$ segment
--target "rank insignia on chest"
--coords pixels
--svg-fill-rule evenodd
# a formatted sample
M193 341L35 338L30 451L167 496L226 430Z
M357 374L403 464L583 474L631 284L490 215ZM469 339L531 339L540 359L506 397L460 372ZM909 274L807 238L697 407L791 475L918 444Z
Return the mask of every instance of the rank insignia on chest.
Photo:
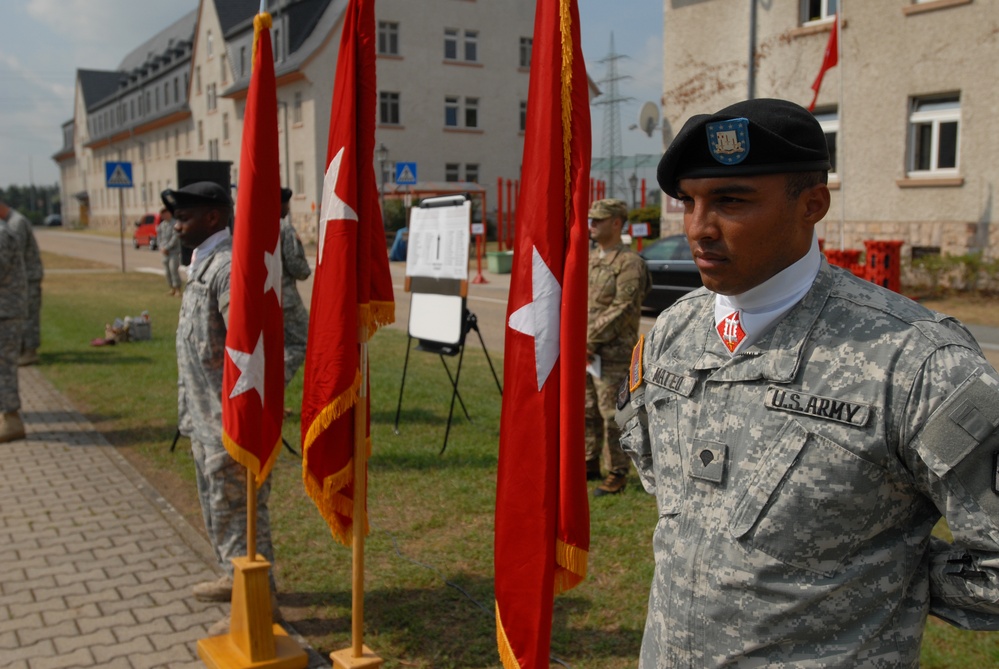
M720 443L697 439L694 439L689 465L690 477L708 481L719 484L723 482L727 455L727 445Z
M644 343L644 335L640 335L638 341L633 349L629 370L629 389L633 392L642 384L642 362Z

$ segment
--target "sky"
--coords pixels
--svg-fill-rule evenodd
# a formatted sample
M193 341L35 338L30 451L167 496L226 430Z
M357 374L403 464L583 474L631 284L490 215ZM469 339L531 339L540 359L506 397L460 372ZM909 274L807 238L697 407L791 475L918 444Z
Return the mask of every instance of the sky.
M56 184L60 174L51 156L61 147L61 125L72 118L76 69L114 70L130 51L199 5L197 0L154 2L147 0L0 0L5 16L4 36L0 46L0 186ZM590 77L598 83L607 78L612 34L617 55L618 98L631 98L618 106L621 129L621 155L662 153L661 139L627 127L636 123L641 103L661 98L663 0L628 0L622 3L605 0L578 0L583 51ZM593 107L593 154L602 155L604 106Z

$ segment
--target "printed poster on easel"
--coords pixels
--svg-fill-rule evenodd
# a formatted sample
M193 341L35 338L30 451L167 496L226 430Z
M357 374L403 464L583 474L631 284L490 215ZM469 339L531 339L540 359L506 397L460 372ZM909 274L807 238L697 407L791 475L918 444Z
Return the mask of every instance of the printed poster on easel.
M427 201L412 209L409 225L406 276L467 281L470 237L471 202L463 196L460 201L456 198L451 206L427 205ZM452 198L437 198L443 200Z

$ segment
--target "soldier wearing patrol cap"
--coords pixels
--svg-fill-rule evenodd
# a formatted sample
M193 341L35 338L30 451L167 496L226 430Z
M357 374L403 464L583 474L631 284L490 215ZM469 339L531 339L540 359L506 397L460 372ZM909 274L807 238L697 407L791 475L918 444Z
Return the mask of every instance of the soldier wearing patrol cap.
M287 386L305 359L308 328L308 314L297 288L297 282L309 278L311 272L300 237L288 217L290 210L290 201L293 193L290 189L281 188L282 205L280 227L280 237L282 261L282 305L284 320L284 341L285 385Z
M165 190L160 197L174 216L176 234L183 245L194 250L182 299L176 339L178 366L178 419L180 432L190 438L200 502L207 533L223 575L217 580L196 584L193 589L194 596L201 601L231 601L233 567L230 559L247 555L246 532L246 469L229 455L222 442L222 414L221 397L228 316L232 242L228 226L232 216L232 202L226 189L214 182L197 182L176 190ZM267 506L271 482L269 477L258 489L257 512L257 551L272 563L274 559ZM228 616L209 629L210 636L227 633L229 621Z
M617 390L627 376L631 350L638 338L641 303L651 286L651 281L643 259L622 241L621 233L627 219L628 207L622 200L602 199L593 203L589 211L590 238L595 244L589 255L587 349L590 366L585 392L586 464L588 479L601 479L601 453L607 453L608 475L595 489L594 496L620 493L625 486L631 459L620 448L620 431L614 420Z
M824 667L917 667L927 613L967 629L999 629L999 377L961 324L826 263L813 230L829 208L827 147L821 127L805 109L787 101L756 99L688 120L661 160L657 176L663 190L684 202L684 229L705 285L662 313L647 338L634 347L632 372L618 402L623 445L635 462L646 490L656 496L659 516L653 540L655 568L640 659L640 668L740 666ZM955 538L951 544L930 535L939 518L944 515Z

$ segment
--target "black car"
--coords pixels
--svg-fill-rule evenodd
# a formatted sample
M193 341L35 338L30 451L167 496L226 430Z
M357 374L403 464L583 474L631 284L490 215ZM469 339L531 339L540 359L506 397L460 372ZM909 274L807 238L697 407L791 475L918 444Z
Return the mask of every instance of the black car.
M683 295L702 286L700 274L693 259L686 237L682 233L659 239L644 247L640 254L646 262L652 276L652 290L643 302L642 309L657 313L670 306Z

